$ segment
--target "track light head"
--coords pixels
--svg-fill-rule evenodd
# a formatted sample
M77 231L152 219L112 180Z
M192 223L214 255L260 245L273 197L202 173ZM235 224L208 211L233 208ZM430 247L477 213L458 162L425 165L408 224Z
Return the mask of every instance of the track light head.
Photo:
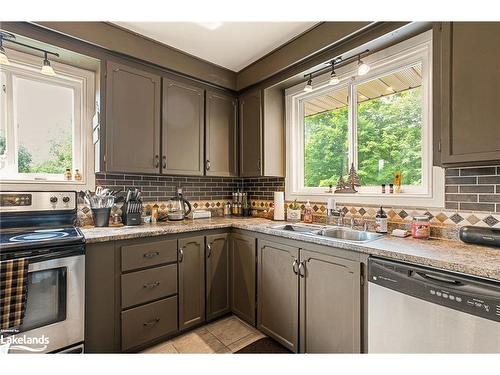
M305 92L311 92L313 90L312 81L312 75L310 75L310 77L305 86L303 90Z
M41 68L41 72L43 75L52 76L56 76L56 74L51 65L50 62L47 57L47 53L45 53L45 57Z
M331 66L332 64L332 69L329 81L329 85L335 85L339 83L339 79L335 71L335 61L332 61Z
M358 75L361 76L367 74L370 70L371 69L369 65L365 63L361 60L360 55L358 55Z

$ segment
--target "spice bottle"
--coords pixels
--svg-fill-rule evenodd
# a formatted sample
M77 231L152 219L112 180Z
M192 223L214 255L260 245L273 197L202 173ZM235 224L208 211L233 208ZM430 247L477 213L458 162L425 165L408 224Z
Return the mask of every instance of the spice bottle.
M303 219L304 223L312 223L313 221L313 210L311 205L309 201L307 201L306 206L305 204Z
M375 225L375 229L377 233L387 233L388 221L387 216L382 206L381 206L379 210L376 215Z
M68 181L72 180L72 173L70 168L66 168L66 170L64 174L64 179Z
M79 169L75 169L75 173L74 177L75 181L80 181L82 180L82 176L80 172L79 173Z
M231 216L231 203L229 202L227 202L224 207L224 215L227 216Z

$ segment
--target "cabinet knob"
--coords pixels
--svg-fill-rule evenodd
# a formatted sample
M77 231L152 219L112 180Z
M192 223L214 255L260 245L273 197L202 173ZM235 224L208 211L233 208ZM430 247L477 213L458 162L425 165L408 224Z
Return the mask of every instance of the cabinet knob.
M154 164L155 168L158 168L159 166L159 155L155 155L155 160Z

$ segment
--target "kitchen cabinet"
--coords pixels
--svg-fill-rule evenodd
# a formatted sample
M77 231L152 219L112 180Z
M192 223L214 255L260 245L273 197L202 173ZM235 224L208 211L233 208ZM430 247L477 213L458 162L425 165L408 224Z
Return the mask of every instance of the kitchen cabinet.
M500 143L498 135L500 112L500 73L498 61L500 61L500 22L453 22L435 24L433 32L434 51L433 56L433 66L434 88L433 95L434 105L433 109L435 132L435 164L460 166L486 164L500 161Z
M237 142L238 138L237 125L237 99L231 96L220 93L216 91L208 90L206 93L206 111L205 134L205 174L208 176L238 176L237 154L238 148Z
M162 173L172 175L204 175L204 89L185 82L164 77L163 82L162 132Z
M236 233L232 233L230 237L230 275L231 311L243 320L244 320L255 327L256 321L256 238L252 236Z
M206 273L206 310L207 320L212 320L225 314L230 311L229 278L229 268L230 264L229 255L228 233L221 233L223 234L206 235L206 259L205 263Z
M179 298L179 329L182 330L201 323L205 320L205 255L204 236L195 236L197 237L180 238L178 241L179 250L178 259L179 288L178 292Z
M108 60L106 71L106 133L105 137L106 149L104 157L105 171L110 172L153 173L159 173L160 159L160 111L161 79L158 75L126 65Z
M322 254L301 248L300 253L300 342L300 351L304 353L360 353L361 308L361 304L360 262Z
M241 95L239 102L239 109L240 149L240 176L244 177L257 176L262 176L262 115L261 90L254 90Z
M266 334L272 337L293 352L298 352L299 296L299 281L298 276L299 248L267 240L258 240L258 301L257 328Z

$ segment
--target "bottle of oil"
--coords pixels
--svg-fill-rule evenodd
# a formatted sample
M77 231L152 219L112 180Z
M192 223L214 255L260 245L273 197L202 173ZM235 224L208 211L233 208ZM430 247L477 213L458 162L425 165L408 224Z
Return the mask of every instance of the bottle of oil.
M377 233L382 233L386 234L387 233L388 221L387 216L382 206L381 206L379 210L376 215L375 225L375 229Z

